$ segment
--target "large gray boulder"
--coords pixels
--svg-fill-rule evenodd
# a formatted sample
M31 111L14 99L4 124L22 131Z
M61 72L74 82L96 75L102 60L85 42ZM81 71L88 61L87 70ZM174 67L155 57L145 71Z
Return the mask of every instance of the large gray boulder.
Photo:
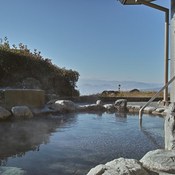
M114 170L114 171L118 173L118 175L134 175L132 174L139 175L148 175L147 171L143 168L141 164L138 160L132 159L118 158L120 159L116 159L110 162L109 162L105 164Z
M97 100L96 103L96 105L103 105L103 104L102 100Z
M175 150L167 150L160 149L152 151L151 151L146 154L140 161L143 165L145 167L150 170L157 172L166 173L175 174Z
M56 101L55 102L55 103L51 105L51 109L52 109L58 112L72 112L76 111L77 107L77 105L71 101L69 100L58 100Z
M145 107L143 112L149 114L151 114L154 110L155 112L156 108L151 106L147 106L149 107Z
M4 120L8 118L11 114L9 111L2 107L0 107L0 120Z
M119 158L107 163L104 165L99 165L92 169L91 169L87 175L149 175L147 171L143 168L140 162L134 159L129 159Z
M87 175L101 175L109 168L105 165L101 164L99 165L98 165L90 170Z
M24 106L14 106L16 107L12 107L11 112L12 110L12 114L13 114L15 118L32 118L33 116L33 114L29 108L30 107Z
M110 113L115 112L115 108L113 104L107 104L103 105L103 106L107 112L112 112Z
M162 115L165 110L165 108L163 107L159 107L161 108L157 108L154 112L153 110L152 114L157 115Z
M127 110L127 100L125 99L120 99L115 101L114 106L118 112L126 112Z
M161 113L165 111L165 107L160 107L155 110L155 111Z

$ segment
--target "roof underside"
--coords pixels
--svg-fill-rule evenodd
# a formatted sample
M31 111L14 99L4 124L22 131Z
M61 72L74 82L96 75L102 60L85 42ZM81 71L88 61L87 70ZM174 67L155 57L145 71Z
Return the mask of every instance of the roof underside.
M129 5L135 5L142 4L140 3L135 0L119 0L122 4ZM145 0L143 1L149 2L156 1L154 0Z

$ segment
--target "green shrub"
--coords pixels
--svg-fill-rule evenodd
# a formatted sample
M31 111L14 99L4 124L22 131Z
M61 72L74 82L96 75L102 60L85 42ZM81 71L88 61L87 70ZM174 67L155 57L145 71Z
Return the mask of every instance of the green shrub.
M41 88L48 93L54 93L60 96L78 96L79 92L76 88L76 83L79 77L78 71L68 70L64 68L60 68L56 65L52 64L51 59L42 57L40 52L35 49L33 53L28 49L26 45L20 43L18 47L14 45L11 47L6 37L3 41L1 38L0 49L0 88L4 88L8 87L13 88L27 88L23 86L23 81L29 78L34 79L41 84Z

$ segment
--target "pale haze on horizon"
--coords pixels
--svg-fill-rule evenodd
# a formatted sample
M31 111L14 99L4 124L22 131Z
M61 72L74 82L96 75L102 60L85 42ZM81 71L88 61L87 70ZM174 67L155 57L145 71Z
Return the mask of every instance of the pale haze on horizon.
M164 13L160 11L142 5L130 6L124 6L119 1L113 0L27 0L0 0L1 4L0 11L1 21L0 34L0 38L7 36L11 44L18 44L22 42L27 45L30 50L38 49L45 58L50 58L57 66L78 71L80 75L80 79L88 79L111 80L123 81L125 80L158 83L162 83L164 78ZM170 0L158 0L153 3L155 3L169 8L170 4Z

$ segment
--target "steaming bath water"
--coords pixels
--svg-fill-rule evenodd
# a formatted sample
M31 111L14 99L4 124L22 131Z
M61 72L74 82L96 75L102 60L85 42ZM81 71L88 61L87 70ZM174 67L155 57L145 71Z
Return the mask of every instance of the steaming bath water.
M159 117L153 117L145 115L143 117L143 127L139 128L138 116L134 115L114 114L109 114L105 113L101 115L95 114L72 114L61 116L52 116L36 118L28 120L1 122L0 125L0 131L1 135L0 140L0 154L1 166L14 167L19 167L26 171L26 175L80 175L85 174L93 167L98 164L107 162L116 158L122 157L139 159L148 151L155 149L164 147L163 139L163 125L164 119Z

